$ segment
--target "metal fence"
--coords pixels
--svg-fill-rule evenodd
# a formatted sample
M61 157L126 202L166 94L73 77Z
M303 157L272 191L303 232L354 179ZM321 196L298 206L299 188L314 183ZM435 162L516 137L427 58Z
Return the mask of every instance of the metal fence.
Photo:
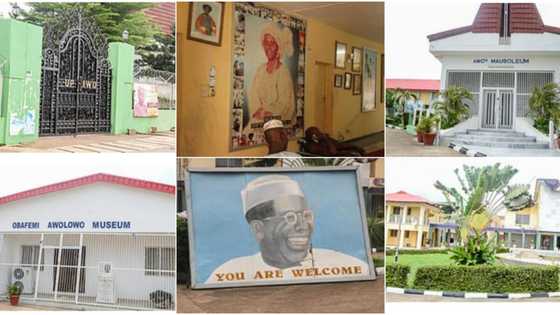
M0 234L0 296L7 296L6 288L12 283L22 287L22 301L43 301L108 307L113 308L175 310L176 255L175 250L176 239L174 235L150 234L69 234L11 233L13 234Z
M150 68L141 68L137 67L134 71L134 84L145 84L153 86L158 96L159 106L159 110L172 110L176 109L176 78L175 73L152 69Z

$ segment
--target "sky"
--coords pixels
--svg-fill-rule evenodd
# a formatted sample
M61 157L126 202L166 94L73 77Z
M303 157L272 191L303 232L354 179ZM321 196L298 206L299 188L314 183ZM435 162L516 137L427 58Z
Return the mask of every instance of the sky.
M395 78L422 79L439 79L441 69L439 61L429 53L429 43L426 37L431 34L472 24L478 10L480 3L494 1L456 0L390 0L385 2L386 9L385 14L385 37L386 77L390 79ZM525 0L518 1L511 0L507 2L531 2L536 3L544 23L548 25L560 27L560 1L554 0L529 1Z
M560 179L560 159L556 158L537 158L533 157L527 158L520 157L512 158L493 158L489 157L481 158L468 158L456 157L452 158L440 157L420 158L392 157L385 160L385 170L386 178L385 183L386 193L393 193L402 190L417 195L419 195L433 202L439 202L444 201L444 197L439 191L434 188L434 184L438 179L444 184L449 186L460 187L454 172L455 167L461 169L463 165L476 166L492 165L499 162L503 165L511 165L520 171L512 178L511 184L531 184L531 193L533 193L535 179L540 178L553 178Z
M165 184L176 185L176 164L174 154L164 153L155 153L113 154L109 153L97 154L71 154L65 153L59 154L55 153L41 154L34 153L30 154L19 153L15 154L0 154L0 197L41 186L85 176L100 172L139 179L149 180Z

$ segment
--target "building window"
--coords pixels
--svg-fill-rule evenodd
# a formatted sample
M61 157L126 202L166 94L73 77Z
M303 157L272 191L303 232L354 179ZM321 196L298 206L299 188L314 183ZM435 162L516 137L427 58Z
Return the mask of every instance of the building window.
M393 215L398 215L396 216L400 215L401 209L400 207L393 207Z
M409 238L410 236L410 231L405 231L405 238Z
M36 271L39 264L39 257L40 247L38 246L27 246L23 245L22 248L21 265L25 267L33 267L34 271L35 269ZM42 262L40 270L43 271L44 269L44 250L41 254L41 262Z
M397 237L398 231L396 230L390 230L390 237Z
M150 276L174 276L175 264L175 248L145 248L145 275Z
M530 221L530 216L528 215L524 215L516 214L516 220L515 218L516 224L521 225L529 225Z
M510 26L510 11L509 4L505 3L506 4L501 4L501 17L500 38L500 44L509 44L510 42L511 33Z
M412 210L413 209L409 208L407 210L407 216L410 216L412 214Z
M243 161L242 159L232 158L216 158L215 163L216 161L216 167L243 167Z

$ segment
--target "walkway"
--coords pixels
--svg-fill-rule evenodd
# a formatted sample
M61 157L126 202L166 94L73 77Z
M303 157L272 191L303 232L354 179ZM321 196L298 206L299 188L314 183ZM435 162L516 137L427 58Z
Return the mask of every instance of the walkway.
M385 128L386 136L386 150L387 156L465 156L445 146L424 146L423 144L416 141L416 137L410 135L400 129Z
M175 152L175 132L159 132L152 134L120 135L102 134L91 134L72 136L64 136L40 137L36 142L28 144L9 146L0 146L0 152L20 152L24 153L41 152L68 153L123 153L146 152Z
M384 313L384 277L379 277L374 281L291 285L221 289L192 290L183 286L177 287L178 313Z

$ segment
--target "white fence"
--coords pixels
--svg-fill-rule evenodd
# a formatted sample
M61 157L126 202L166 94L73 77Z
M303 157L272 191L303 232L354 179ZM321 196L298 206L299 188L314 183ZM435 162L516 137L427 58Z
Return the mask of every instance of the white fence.
M5 296L8 285L18 282L23 286L22 301L44 301L102 306L117 308L175 310L175 284L176 264L175 249L176 239L174 235L120 234L57 234L14 233L0 235L0 295Z

